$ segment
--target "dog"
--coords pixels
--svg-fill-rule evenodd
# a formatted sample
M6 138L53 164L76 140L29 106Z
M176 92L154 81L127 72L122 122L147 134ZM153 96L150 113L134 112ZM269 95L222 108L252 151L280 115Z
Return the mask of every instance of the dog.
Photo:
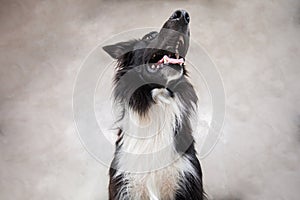
M185 59L189 46L190 32L189 28L190 16L186 10L176 10L164 24L159 32L154 31L147 34L140 39L127 41L105 46L103 48L112 58L117 60L113 94L114 104L119 115L117 120L118 132L115 154L110 167L109 196L109 200L199 200L206 199L203 188L201 167L196 155L192 133L191 121L196 111L198 98L194 89L188 78L188 73L185 66Z

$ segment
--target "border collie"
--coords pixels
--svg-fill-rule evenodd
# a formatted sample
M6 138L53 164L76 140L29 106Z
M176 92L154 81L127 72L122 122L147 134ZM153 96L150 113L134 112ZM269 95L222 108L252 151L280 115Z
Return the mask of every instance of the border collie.
M190 20L189 14L184 10L176 10L164 24L159 32L154 31L147 34L139 40L132 40L102 47L111 57L117 60L116 71L114 82L114 103L120 115L117 124L119 129L115 155L110 167L109 200L200 200L205 199L202 182L202 171L196 155L192 133L191 120L196 111L197 103L197 97L194 89L188 78L185 66L185 57L188 51L190 34L188 25Z

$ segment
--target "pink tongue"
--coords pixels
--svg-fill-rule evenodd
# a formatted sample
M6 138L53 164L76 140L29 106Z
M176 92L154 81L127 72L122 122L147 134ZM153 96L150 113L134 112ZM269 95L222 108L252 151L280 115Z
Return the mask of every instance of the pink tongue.
M165 63L178 64L183 64L184 62L183 58L178 59L170 58L169 58L166 54L162 59L157 62L159 64ZM166 62L164 62L165 59Z

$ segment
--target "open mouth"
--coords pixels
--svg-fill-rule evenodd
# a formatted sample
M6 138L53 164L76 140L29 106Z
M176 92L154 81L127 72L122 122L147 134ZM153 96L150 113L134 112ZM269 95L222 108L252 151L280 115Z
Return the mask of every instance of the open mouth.
M150 46L151 49L150 58L148 61L149 66L153 69L154 68L160 68L166 66L174 67L178 69L183 67L185 62L184 58L187 52L189 44L188 40L189 38L189 32L188 25L190 20L189 15L186 11L182 10L176 10L173 14L165 23L162 28L158 34L157 38Z
M149 65L150 63L152 69L156 68L160 68L164 66L165 65L176 65L183 66L185 61L185 59L178 54L180 53L174 53L164 50L160 50L153 54L149 62Z

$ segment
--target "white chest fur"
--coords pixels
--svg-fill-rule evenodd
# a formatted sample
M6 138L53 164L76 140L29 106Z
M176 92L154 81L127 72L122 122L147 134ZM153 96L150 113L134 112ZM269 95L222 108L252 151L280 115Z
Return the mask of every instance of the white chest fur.
M121 151L118 155L117 159L119 170L125 173L124 178L128 184L124 185L119 196L121 200L127 198L135 200L146 200L173 199L176 190L184 177L185 172L193 173L193 168L186 157L182 157L176 152L174 142L174 130L176 127L176 119L180 122L183 114L183 109L179 100L176 96L173 98L167 97L165 89L153 89L152 95L156 102L149 110L145 116L141 116L129 109L128 110L122 122L123 136L121 143Z

